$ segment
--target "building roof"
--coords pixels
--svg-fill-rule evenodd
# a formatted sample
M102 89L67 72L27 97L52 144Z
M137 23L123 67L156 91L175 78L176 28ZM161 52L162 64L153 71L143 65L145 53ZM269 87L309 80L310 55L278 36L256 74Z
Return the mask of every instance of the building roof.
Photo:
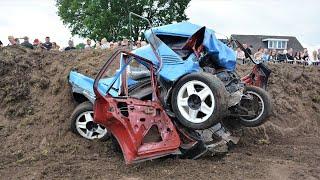
M295 52L296 51L302 51L303 49L303 47L296 37L290 36L285 36L259 35L242 35L234 34L233 33L232 38L236 39L241 43L246 43L248 46L251 45L256 49L260 47L265 47L264 42L270 40L284 40L288 41L288 45L287 48L293 48Z

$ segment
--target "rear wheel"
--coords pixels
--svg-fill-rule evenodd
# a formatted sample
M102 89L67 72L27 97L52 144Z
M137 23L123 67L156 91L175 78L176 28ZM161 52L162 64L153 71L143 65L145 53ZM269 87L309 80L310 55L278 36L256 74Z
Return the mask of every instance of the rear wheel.
M240 102L240 107L244 108L247 110L247 114L240 115L240 123L245 126L250 127L255 127L260 125L264 123L267 119L267 118L271 113L271 108L272 108L270 96L268 94L264 89L258 87L252 86L248 86L245 88L244 95Z
M92 103L87 101L82 103L78 105L74 111L71 116L71 128L73 132L87 139L91 140L95 139L104 140L108 140L110 137L109 133L108 133L106 128L101 125L98 124L93 121L93 114L94 112Z
M179 121L185 126L194 129L206 129L211 127L220 121L225 116L227 107L226 102L226 92L224 84L216 77L208 73L194 73L186 76L179 80L176 86L173 90L172 99L172 107Z

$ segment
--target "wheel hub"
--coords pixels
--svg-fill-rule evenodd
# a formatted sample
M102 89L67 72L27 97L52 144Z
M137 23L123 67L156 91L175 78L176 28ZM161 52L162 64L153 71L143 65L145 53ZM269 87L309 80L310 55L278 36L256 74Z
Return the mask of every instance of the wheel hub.
M215 105L215 99L212 91L209 87L209 86L202 82L197 80L193 80L184 84L180 89L177 96L177 105L179 110L181 114L186 120L191 122L194 123L200 123L204 122L209 119L214 111Z
M198 95L194 94L193 94L189 96L188 101L188 105L191 109L196 110L200 109L201 105L201 101L202 102L200 97Z
M264 105L262 97L257 93L252 91L247 91L245 97L240 102L240 106L244 107L245 108L253 114L254 115L250 115L248 112L249 115L246 114L246 116L240 116L240 119L244 121L250 122L255 121L262 116L263 113L265 108Z
M89 131L95 131L98 127L98 125L92 121L88 121L90 122L87 122L86 127Z
M86 111L88 112L84 112L79 115L76 121L76 127L79 134L87 139L93 139L98 138L98 139L104 136L107 132L107 130L103 127L101 125L97 124L93 121L93 111Z

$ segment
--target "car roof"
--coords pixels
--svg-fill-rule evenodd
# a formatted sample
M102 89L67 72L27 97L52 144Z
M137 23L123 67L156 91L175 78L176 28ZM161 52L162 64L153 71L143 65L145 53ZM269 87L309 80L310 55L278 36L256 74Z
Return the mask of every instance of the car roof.
M204 27L194 24L193 24L187 21L185 21L183 22L171 24L166 25L152 28L152 31L157 35L167 35L185 37L189 37L193 35L195 33L201 28ZM214 33L214 31L210 29L206 29L213 32L211 33Z

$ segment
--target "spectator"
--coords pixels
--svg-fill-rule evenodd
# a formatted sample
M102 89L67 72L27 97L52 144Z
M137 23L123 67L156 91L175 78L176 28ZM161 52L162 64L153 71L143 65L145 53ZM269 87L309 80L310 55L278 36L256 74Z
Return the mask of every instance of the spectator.
M308 61L309 60L309 56L307 48L305 48L303 54L302 53L302 58L304 61Z
M313 56L313 60L316 61L318 60L318 55L316 50L314 50L312 54Z
M58 46L56 42L52 42L52 50L59 51L60 48L59 44Z
M24 39L24 42L20 44L23 46L30 49L33 49L33 45L29 42L29 38L26 36L22 39Z
M278 61L281 62L288 60L287 59L287 55L286 57L287 51L288 50L283 50L282 52L278 54Z
M277 49L273 49L270 53L269 57L269 61L277 61L278 59L278 54L276 50Z
M95 45L95 49L101 49L101 45L99 41L97 41Z
M140 48L141 46L141 41L136 41L136 48Z
M137 45L138 41L130 41L129 43L129 47L133 49L131 50L133 50L137 49ZM132 42L133 42L133 43L132 44Z
M127 39L123 39L121 42L121 46L126 47L128 46L129 42L129 40Z
M50 41L50 37L46 37L45 39L45 43L42 44L42 47L47 50L51 50L52 48L52 43Z
M15 38L16 45L19 45L20 43L20 42L19 38Z
M301 54L303 54L299 51L298 50L295 54L294 59L297 60L302 60Z
M115 47L113 42L111 40L110 45L110 49L114 49Z
M118 48L121 44L121 40L120 42L115 42L113 43L113 47L114 49Z
M254 59L257 60L262 60L262 58L264 51L263 53L263 48L260 47L256 53L254 55Z
M69 40L68 43L68 47L65 48L64 51L68 51L76 49L74 46L74 42L71 40Z
M91 39L87 39L86 46L85 44L85 49L91 49L92 48L91 45Z
M33 44L33 48L36 49L41 48L41 45L39 39L34 39Z
M247 44L243 44L243 46L244 48L247 53L245 53L245 57L246 59L249 58L249 55L252 55L252 52L250 48L248 48Z
M294 60L293 51L292 47L291 49L290 47L289 50L287 52L286 56L288 60Z
M3 47L3 44L1 40L0 43L0 48Z
M245 55L244 50L243 52L239 46L236 50L236 58L242 60L246 58Z
M8 46L11 46L16 45L16 42L14 37L12 36L8 36L9 43Z
M320 60L320 49L318 49L318 60Z
M105 49L109 48L109 44L106 38L103 38L101 41L101 49Z
M263 61L269 61L269 50L265 48L263 51L262 58Z

